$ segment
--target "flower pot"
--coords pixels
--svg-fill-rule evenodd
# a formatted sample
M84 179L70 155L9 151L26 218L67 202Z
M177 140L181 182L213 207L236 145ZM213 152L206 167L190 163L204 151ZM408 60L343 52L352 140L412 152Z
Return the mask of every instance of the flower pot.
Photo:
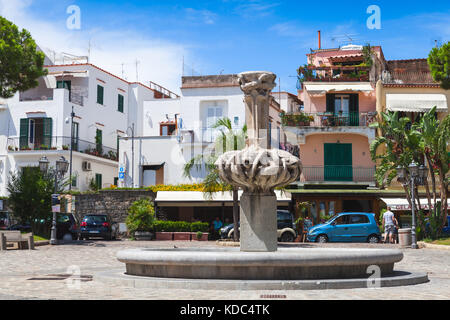
M174 232L173 235L173 240L176 241L190 241L191 239L191 233L189 232Z
M134 234L135 239L138 241L148 241L152 240L154 235L150 232L136 231Z
M172 241L173 239L173 232L156 232L156 240L165 241Z
M192 234L191 232L191 237L192 241L208 241L208 239L209 233L203 233L201 238L199 239L197 238L197 234L198 233L194 232Z

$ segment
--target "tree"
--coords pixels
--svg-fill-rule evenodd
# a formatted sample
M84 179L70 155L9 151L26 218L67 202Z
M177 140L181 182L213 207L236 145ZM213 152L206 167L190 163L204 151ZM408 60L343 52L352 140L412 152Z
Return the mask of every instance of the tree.
M133 238L136 231L151 231L154 224L155 218L155 212L154 208L153 203L146 199L142 199L133 203L129 210L129 214L126 219L126 224L128 229Z
M34 233L38 233L39 225L43 225L39 221L45 220L44 224L49 228L51 219L51 196L54 191L54 177L52 173L45 174L43 175L37 167L26 167L16 174L12 172L7 188L9 195L9 206L11 207L13 217L23 224L30 223Z
M247 136L247 126L245 125L241 131L235 132L232 127L232 121L228 118L218 119L217 124L213 124L213 128L218 129L220 128L221 133L216 139L213 150L210 153L198 155L185 164L184 169L184 176L192 179L191 172L194 168L198 170L205 166L207 174L203 182L204 186L203 193L204 191L206 197L211 197L213 193L219 190L229 189L232 190L233 198L233 221L235 228L233 235L235 241L239 241L239 228L236 227L239 221L238 188L228 185L221 180L215 163L219 156L226 152L240 150L245 147L245 140Z
M446 90L450 89L450 42L447 43L438 48L433 48L428 57L428 62L432 76L434 80L441 83L441 87Z
M45 56L42 52L38 52L36 44L28 31L22 28L21 32L15 24L0 16L0 97L7 99L13 97L17 91L25 91L31 88L38 86L38 78L47 74L47 70L44 70L43 67Z
M370 148L372 159L377 162L376 178L380 186L390 185L392 181L397 175L397 166L407 168L412 161L427 166L431 177L432 186L431 191L427 180L424 184L429 207L434 208L429 215L432 238L439 236L446 221L448 203L447 199L448 179L450 156L447 150L450 139L450 114L441 121L437 120L436 107L422 115L418 121L412 124L409 118L399 118L399 112L382 113L380 121L371 126L380 129L380 134L372 144ZM402 185L409 203L416 208L418 213L422 216L422 209L417 184L414 190L410 190L408 178L403 181L399 181ZM419 219L419 226L420 230L426 230L423 220ZM411 199L412 192L414 192L416 202L412 204ZM377 153L382 145L385 151ZM439 184L440 192L436 190ZM440 203L436 199L440 197Z

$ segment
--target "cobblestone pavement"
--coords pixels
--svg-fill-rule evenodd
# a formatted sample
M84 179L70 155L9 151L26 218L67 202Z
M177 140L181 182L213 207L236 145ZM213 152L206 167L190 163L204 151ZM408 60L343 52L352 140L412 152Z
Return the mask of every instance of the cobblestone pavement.
M133 299L184 300L249 300L264 299L261 295L280 296L284 299L300 300L337 299L352 300L383 299L387 300L398 299L437 300L450 298L450 250L424 249L417 250L403 249L405 259L396 265L396 270L415 272L427 272L430 279L429 283L414 286L370 289L319 290L305 291L234 291L212 290L165 290L139 289L106 284L94 280L81 282L78 287L71 285L73 280L54 275L72 274L73 267L80 268L82 276L91 276L98 272L125 267L115 258L117 251L127 248L148 247L154 248L193 247L217 247L216 242L142 242L120 241L111 242L101 241L81 241L62 245L37 247L35 251L19 250L11 250L0 252L0 300L15 299L79 299L86 300L99 299L103 300L116 299L124 300ZM289 246L306 247L313 246L344 247L395 248L395 245L343 244L294 244ZM91 280L87 277L82 280Z

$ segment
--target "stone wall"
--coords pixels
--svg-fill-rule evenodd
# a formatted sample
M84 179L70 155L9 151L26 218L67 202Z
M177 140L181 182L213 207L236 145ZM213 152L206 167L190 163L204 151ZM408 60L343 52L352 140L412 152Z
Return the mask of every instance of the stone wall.
M81 220L85 214L108 214L112 221L119 223L125 223L126 218L128 215L128 209L135 201L146 198L153 202L157 195L151 191L129 190L117 190L115 191L101 191L96 194L84 194L75 196L75 215L78 221L82 221Z

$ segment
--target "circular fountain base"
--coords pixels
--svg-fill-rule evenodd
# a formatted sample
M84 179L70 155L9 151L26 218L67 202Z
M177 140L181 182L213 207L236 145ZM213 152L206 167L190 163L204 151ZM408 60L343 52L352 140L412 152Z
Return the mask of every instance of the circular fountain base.
M347 249L325 248L300 249L282 248L275 252L242 252L237 248L203 249L135 249L120 251L117 255L118 260L126 264L126 275L158 278L185 279L252 280L308 280L368 278L374 271L369 271L369 266L377 266L383 278L394 274L394 264L403 259L403 254L400 250L380 249Z

